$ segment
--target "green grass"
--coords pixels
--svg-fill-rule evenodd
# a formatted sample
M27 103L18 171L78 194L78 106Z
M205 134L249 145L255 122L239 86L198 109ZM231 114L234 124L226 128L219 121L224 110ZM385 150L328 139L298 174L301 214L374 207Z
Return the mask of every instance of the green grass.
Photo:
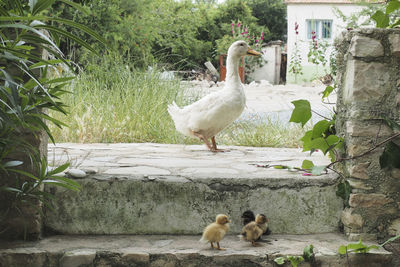
M228 145L230 145L264 147L301 147L303 143L299 140L304 134L308 127L303 129L300 125L290 124L289 123L285 124L279 121L263 117L263 119L259 118L252 118L252 120L236 122L223 131L220 138L218 138L218 142Z
M175 100L180 106L186 104L183 95L179 80L163 81L156 72L134 71L124 65L106 61L104 64L92 64L74 80L69 89L73 93L64 95L62 101L69 106L69 114L65 116L55 113L51 115L70 126L62 129L49 125L57 142L92 143L146 142L180 144L200 144L199 140L183 136L177 132L167 110L167 105ZM217 136L217 144L232 145L282 147L296 147L300 146L299 140L305 131L295 125L283 124L266 119L256 122L252 120L236 122Z

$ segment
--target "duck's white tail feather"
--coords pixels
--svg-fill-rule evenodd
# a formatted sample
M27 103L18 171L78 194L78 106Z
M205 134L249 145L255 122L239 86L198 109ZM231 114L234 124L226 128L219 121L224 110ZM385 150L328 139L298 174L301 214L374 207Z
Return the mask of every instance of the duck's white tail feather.
M170 115L173 121L174 121L175 127L177 130L178 131L185 135L189 135L186 125L186 118L184 112L183 114L183 109L181 109L174 101L172 104L168 105L168 112Z
M179 108L175 102L174 100L172 103L173 104L168 105L168 109L167 109L169 114L170 114L173 120L175 121L177 116L179 115L181 109Z

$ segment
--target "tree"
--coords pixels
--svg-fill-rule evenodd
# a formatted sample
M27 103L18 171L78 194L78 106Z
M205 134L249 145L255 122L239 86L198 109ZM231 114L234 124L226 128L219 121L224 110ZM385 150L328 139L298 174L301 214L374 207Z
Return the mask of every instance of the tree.
M270 35L268 36L266 41L275 40L279 40L286 41L287 35L287 21L286 6L282 0L248 0L247 2L252 11L252 15L258 19L257 24L263 26L265 26L269 29Z

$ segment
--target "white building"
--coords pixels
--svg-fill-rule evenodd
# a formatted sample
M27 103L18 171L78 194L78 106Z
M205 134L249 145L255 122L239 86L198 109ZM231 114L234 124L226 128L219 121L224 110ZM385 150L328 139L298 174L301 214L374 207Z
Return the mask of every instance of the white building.
M324 70L321 65L317 67L315 64L308 62L308 53L312 44L312 36L314 31L318 45L324 41L332 45L335 37L342 31L346 29L346 24L335 14L334 7L340 10L345 16L349 16L360 11L365 7L358 4L354 1L344 0L286 0L287 10L288 31L287 40L287 83L295 83L295 78L294 74L290 73L290 64L297 45L298 53L301 58L301 62L303 75L297 75L297 83L306 83L323 75L328 69ZM327 50L326 58L329 59L331 49ZM299 24L296 32L295 28L295 24ZM327 67L329 69L329 61Z

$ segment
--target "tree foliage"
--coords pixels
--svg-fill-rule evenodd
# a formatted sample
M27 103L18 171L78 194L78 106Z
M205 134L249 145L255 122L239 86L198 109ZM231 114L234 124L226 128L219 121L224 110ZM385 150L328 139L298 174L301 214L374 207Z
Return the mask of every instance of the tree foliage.
M279 0L264 5L261 1L249 1L228 0L217 5L216 1L164 0L76 0L84 5L85 13L79 12L60 2L49 12L65 17L92 28L106 39L110 46L112 51L123 55L127 64L137 67L146 67L158 63L172 65L174 69L192 69L198 66L202 68L204 62L210 60L217 64L216 59L220 52L216 49L217 41L229 37L231 33L231 22L240 21L246 24L252 32L265 32L265 40L284 39L286 18L282 14L283 2ZM87 54L79 45L62 42L62 49L72 58L78 61L83 65ZM66 25L64 30L69 31L86 40L98 50L100 46L89 36ZM255 12L254 8L261 9L271 9L271 12ZM273 28L274 32L270 34L269 27ZM275 25L280 25L277 29Z
M258 19L257 24L264 26L269 29L270 34L265 41L278 40L286 41L287 35L287 12L286 5L280 0L271 0L267 1L263 0L248 0L248 4L252 11L252 15Z

